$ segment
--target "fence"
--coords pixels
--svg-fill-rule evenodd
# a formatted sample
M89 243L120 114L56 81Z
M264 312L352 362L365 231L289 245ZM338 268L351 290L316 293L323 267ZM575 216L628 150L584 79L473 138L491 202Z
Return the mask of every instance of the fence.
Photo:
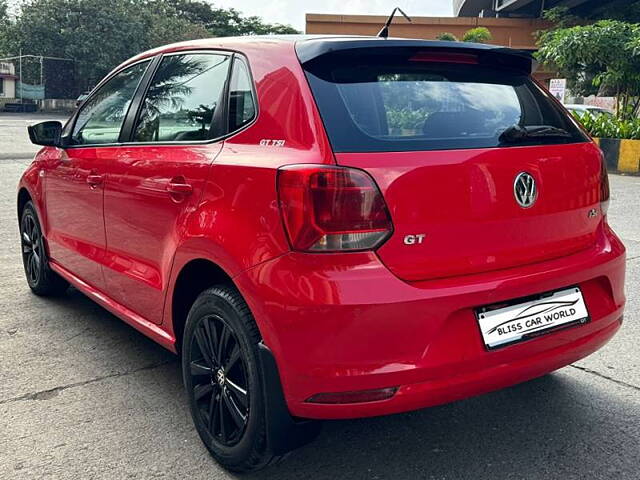
M15 98L18 103L46 99L75 99L80 93L80 87L76 85L75 70L76 62L72 59L25 54L21 53L17 56L0 58L0 63L12 65L15 77Z

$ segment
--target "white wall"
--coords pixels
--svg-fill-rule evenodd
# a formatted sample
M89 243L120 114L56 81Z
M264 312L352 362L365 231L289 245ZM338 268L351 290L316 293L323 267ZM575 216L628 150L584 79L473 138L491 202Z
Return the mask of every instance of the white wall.
M0 98L15 98L15 79L4 78L2 79L3 83L3 91L4 92L0 93Z

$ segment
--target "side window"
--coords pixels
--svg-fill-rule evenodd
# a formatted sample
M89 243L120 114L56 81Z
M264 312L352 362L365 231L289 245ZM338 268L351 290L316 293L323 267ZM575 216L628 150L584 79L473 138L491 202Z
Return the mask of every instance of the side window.
M101 87L84 105L78 116L72 132L72 143L76 145L117 143L119 138L121 128L128 111L132 98L150 62L146 61L132 66L117 74Z
M236 57L234 61L234 65L230 84L229 105L229 132L232 132L242 127L252 121L256 114L256 106L253 94L252 83L247 64L242 58Z
M141 112L134 131L134 141L140 142L193 141L210 139L211 125L217 109L221 107L230 61L230 56L215 54L190 54L188 55L172 55L164 57L154 76L144 100Z

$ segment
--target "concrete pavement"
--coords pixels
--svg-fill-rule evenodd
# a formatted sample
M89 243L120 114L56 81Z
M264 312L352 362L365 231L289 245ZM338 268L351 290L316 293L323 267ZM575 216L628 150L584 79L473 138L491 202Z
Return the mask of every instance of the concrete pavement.
M34 155L41 147L31 144L26 131L26 126L39 122L51 120L56 120L61 121L64 125L69 115L45 113L16 113L0 112L0 160L12 159L12 160L33 158Z

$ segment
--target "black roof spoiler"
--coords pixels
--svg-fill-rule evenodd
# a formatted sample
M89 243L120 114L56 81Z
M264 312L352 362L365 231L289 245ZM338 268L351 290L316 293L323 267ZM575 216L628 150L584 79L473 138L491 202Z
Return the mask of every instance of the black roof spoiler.
M401 39L387 39L372 37L328 37L297 41L295 45L296 52L300 62L304 64L326 54L330 53L360 49L411 48L442 51L444 50L477 55L482 64L492 64L498 67L513 69L529 74L533 73L537 68L538 64L531 52L504 47L482 44L459 42Z

